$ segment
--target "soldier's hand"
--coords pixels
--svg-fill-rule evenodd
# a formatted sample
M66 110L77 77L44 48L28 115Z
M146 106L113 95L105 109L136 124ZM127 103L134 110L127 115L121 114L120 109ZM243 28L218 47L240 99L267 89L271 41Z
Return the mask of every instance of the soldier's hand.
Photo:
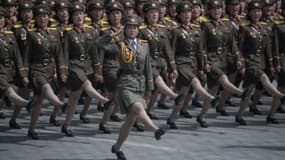
M210 64L206 64L205 67L205 72L210 72L211 70Z
M25 87L27 87L29 83L29 79L26 77L23 78L23 83Z
M276 72L275 68L273 67L271 67L270 70L272 75L274 75Z
M64 82L68 81L67 80L67 76L64 74L61 75L61 80Z
M101 75L95 74L95 81L103 83L104 79L103 81L103 76Z
M204 70L200 70L198 73L198 77L204 81L206 80L206 74L202 71Z

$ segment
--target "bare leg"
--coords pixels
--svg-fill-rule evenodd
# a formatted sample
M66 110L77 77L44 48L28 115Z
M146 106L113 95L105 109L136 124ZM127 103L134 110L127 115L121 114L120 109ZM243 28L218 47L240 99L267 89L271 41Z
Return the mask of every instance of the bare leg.
M211 106L210 100L209 99L205 99L204 101L204 105L201 111L200 115L200 119L203 120L206 115L208 111ZM208 90L208 94L209 93L212 95L216 95L218 91L219 87L220 86L214 86Z
M153 108L154 104L156 101L159 94L159 90L157 88L151 96L150 97L150 101L149 99L148 105L146 110L148 111L146 112L151 112Z
M175 97L179 96L174 92L173 92L171 88L170 89L168 85L167 87L167 85L164 81L161 76L157 76L155 79L155 84L161 92L161 93L166 95L168 96Z
M16 121L16 119L21 111L21 110L23 106L21 105L16 105L13 113L11 117L11 120ZM29 98L29 94L30 92L28 88L20 88L18 92L19 92L19 95L25 99L28 99Z
M279 97L280 98L284 97L284 94L279 91L278 90L278 89L274 87L272 83L270 81L267 75L265 74L263 74L260 78L260 80L263 86L266 90L267 91L273 96Z
M78 101L81 93L82 93L83 89L81 87L79 90L75 91L71 91L69 101L69 105L68 110L66 116L65 122L64 123L64 127L67 128L68 128L68 127L70 124L75 112Z
M99 100L100 102L104 102L104 103L108 101L108 99L103 96L98 92L97 91L92 85L90 81L88 80L86 80L83 85L83 88L84 90L88 95L89 96L93 98L95 98Z
M83 109L80 114L81 117L85 117L87 114L89 110L91 105L92 99L92 98L88 96L86 97L85 97L84 101L84 105Z
M28 104L29 101L25 99L24 99L16 93L14 89L11 87L10 86L7 90L6 95L9 99L10 101L18 105L24 106Z
M31 119L29 129L30 131L34 131L36 123L40 114L41 110L41 108L44 97L43 95L39 95L41 96L36 95L34 101L32 108L31 115Z
M223 75L219 78L219 81L223 88L229 92L234 93L238 95L242 95L243 91L235 86L235 85L231 83L225 74Z
M281 101L279 97L273 96L272 106L270 111L268 115L268 117L274 117L274 115L276 112L281 103ZM285 93L285 87L279 87L277 88L281 91L279 92Z
M56 106L60 107L58 106L63 106L64 104L58 97L54 92L49 83L47 83L43 85L42 89L41 89L44 96L50 101L52 105Z

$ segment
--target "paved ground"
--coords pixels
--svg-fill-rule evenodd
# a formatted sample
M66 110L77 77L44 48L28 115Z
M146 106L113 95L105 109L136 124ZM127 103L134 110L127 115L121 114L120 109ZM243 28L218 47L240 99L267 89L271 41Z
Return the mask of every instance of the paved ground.
M269 125L265 123L265 115L259 116L254 116L248 112L245 117L249 125L241 127L234 124L234 115L239 107L228 107L231 116L227 117L222 117L218 115L211 109L208 117L209 128L203 129L198 126L194 118L190 119L186 119L182 118L178 120L178 130L168 130L167 134L163 137L161 141L155 141L152 131L139 132L133 131L122 149L130 160L284 160L285 154L285 114L276 114L283 124L277 125ZM121 124L116 122L111 122L110 125L114 134L109 135L105 135L98 131L98 123L102 115L96 111L96 105L94 105L89 116L92 122L91 124L81 124L79 120L79 115L76 115L73 122L74 126L73 131L76 136L72 138L66 137L60 132L60 127L53 127L48 124L49 115L51 112L51 107L44 107L38 126L40 134L40 140L31 140L26 135L29 122L29 117L25 110L18 121L22 124L23 129L17 130L11 130L7 127L9 118L0 121L0 160L100 160L114 160L115 156L110 151L111 146L115 141L118 135L118 131ZM165 121L170 110L162 110L158 109L154 112L161 118L155 122L166 129ZM268 111L271 100L269 97L265 97L261 100L266 104L258 107L262 110L264 114ZM191 111L195 117L201 109L191 107ZM11 108L4 111L9 115L11 114ZM238 103L237 98L233 102ZM60 120L65 119L61 115ZM81 106L78 109L80 112Z

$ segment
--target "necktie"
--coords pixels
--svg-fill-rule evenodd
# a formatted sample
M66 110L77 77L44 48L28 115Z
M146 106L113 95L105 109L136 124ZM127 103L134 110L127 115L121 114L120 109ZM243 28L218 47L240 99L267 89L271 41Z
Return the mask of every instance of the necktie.
M135 51L137 51L137 45L135 41L132 41L131 44Z

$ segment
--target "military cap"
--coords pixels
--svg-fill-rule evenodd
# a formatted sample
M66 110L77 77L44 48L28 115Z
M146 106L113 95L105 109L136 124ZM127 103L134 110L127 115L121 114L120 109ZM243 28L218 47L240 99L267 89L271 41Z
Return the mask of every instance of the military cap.
M168 0L168 4L169 6L172 5L176 5L181 1L177 0Z
M149 1L146 0L135 0L136 5L140 4L141 3L145 3Z
M192 5L200 5L201 7L202 3L201 0L193 0L192 3Z
M70 8L70 4L69 1L65 0L57 0L54 5L54 9L57 10L66 8Z
M48 16L51 12L50 7L47 5L41 4L39 4L35 6L34 11L34 15L36 16L42 14L48 14Z
M72 14L76 11L81 11L85 12L85 5L83 3L79 2L74 2L74 4L73 2L70 10L71 14Z
M270 6L274 5L275 1L276 0L264 0L263 3L264 6Z
M249 11L253 9L262 9L263 7L262 2L256 0L252 0L254 1L249 2L247 10Z
M123 12L123 7L121 3L117 2L112 2L114 3L109 3L107 7L107 13L108 15L111 11L115 10L118 10L122 12Z
M41 4L48 5L50 6L51 4L50 0L37 0L35 4L37 5Z
M145 3L143 7L143 11L146 12L151 9L159 9L159 4L155 2L148 2L146 3Z
M226 5L235 4L239 4L240 2L240 0L226 0L225 3Z
M2 0L2 6L16 6L17 4L16 0Z
M157 1L160 5L167 6L168 6L168 1L166 0L159 0Z
M4 16L5 18L7 15L6 9L0 6L0 17Z
M93 10L94 9L104 9L104 4L102 0L90 0L87 4L87 11L89 12Z
M210 1L209 1L207 5L210 10L212 8L223 7L223 2L220 0L212 0Z
M130 0L126 0L122 2L123 7L126 8L135 8L135 6L134 1Z
M32 2L30 1L25 1L19 4L19 10L29 9L33 9L34 6Z
M136 15L132 15L130 16L126 16L123 21L123 24L126 25L135 25L139 26L140 24L140 18Z
M191 10L192 5L191 4L191 3L187 1L182 1L184 2L179 3L177 6L176 10L178 14L182 12L183 11L187 11Z

